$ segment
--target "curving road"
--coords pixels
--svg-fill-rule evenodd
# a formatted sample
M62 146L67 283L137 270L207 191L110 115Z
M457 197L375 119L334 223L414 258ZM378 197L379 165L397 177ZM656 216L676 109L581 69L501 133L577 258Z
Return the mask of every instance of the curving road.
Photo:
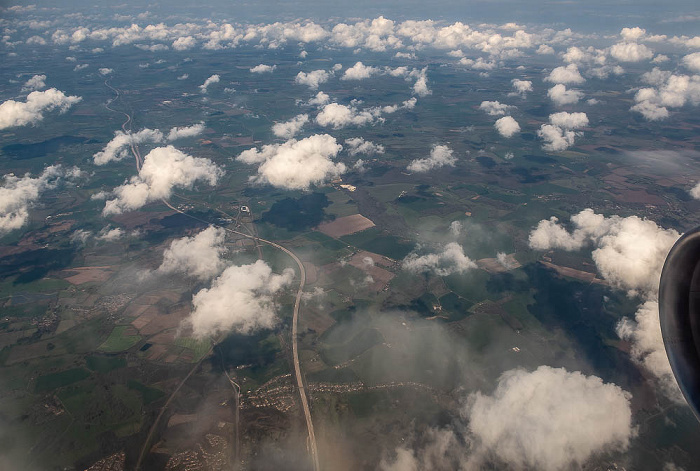
M306 391L300 366L298 350L298 322L301 302L306 280L306 272L302 261L292 251L281 245L265 239L228 228L223 228L228 232L264 243L281 250L292 258L298 266L300 273L300 282L295 301L292 324L292 345L294 370L302 408L305 418L308 433L307 442L307 449L310 455L314 471L320 471L317 444ZM147 449L159 422L168 406L179 390L199 366L201 363L201 359L177 387L165 403L152 426L139 456L135 469L139 470ZM140 171L143 161L137 146L131 141L130 148L135 159L137 170ZM164 199L163 203L172 210L196 220L209 224L210 222L202 220L175 207L168 201ZM123 132L128 132L126 126L132 122L132 118L127 112L120 112L128 118L122 125ZM105 85L111 89L117 96L115 100L121 96L120 91L112 86L105 79ZM107 105L104 106L111 111L118 112ZM213 351L213 345L209 352Z
M293 361L297 385L299 392L302 409L304 414L308 432L307 443L307 448L312 461L314 471L320 471L320 466L318 456L318 452L313 423L312 421L306 389L304 385L299 359L298 348L298 322L301 302L306 280L306 275L305 268L302 262L295 253L283 246L274 242L228 228L223 228L228 232L258 241L267 244L280 250L287 254L294 260L298 267L300 272L300 282L295 301L292 324L292 339ZM184 212L174 206L168 200L162 200L163 203L171 209L179 213L208 224L210 223Z

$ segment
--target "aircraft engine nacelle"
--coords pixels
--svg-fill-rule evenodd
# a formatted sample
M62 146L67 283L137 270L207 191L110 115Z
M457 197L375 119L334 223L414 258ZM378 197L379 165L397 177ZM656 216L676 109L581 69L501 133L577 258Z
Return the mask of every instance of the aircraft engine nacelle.
M659 293L659 307L661 328L666 351L675 377L685 398L696 416L700 421L700 227L685 234L678 240L669 253L665 262L661 277Z

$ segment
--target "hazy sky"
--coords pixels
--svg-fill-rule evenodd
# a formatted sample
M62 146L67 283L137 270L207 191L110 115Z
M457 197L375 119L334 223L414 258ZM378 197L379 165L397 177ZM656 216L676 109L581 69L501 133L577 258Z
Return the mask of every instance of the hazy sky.
M696 0L631 0L614 2L598 0L433 0L428 2L420 0L358 0L347 2L320 0L211 1L203 3L179 0L164 2L145 2L129 0L114 4L113 9L120 11L142 11L147 10L165 17L171 14L186 14L201 18L223 18L236 21L256 21L265 22L303 18L322 20L333 18L372 18L382 15L396 20L409 19L428 19L471 22L511 22L564 25L580 31L617 32L623 26L641 26L662 34L690 34L697 31L697 25L700 20L700 7ZM59 6L78 11L82 10L89 11L96 6L108 3L91 0L8 1L0 0L0 5L33 4L40 6Z

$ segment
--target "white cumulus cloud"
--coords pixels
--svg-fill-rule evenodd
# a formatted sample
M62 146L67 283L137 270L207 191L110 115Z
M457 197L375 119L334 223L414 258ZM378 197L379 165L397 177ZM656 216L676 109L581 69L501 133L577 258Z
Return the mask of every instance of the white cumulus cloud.
M39 176L34 178L27 174L21 178L11 174L5 175L3 184L0 188L0 235L4 235L25 225L29 217L29 208L38 201L41 194L48 189L55 188L58 178L64 174L60 166L48 166Z
M509 105L503 104L497 101L483 101L478 108L483 111L492 116L504 115L508 113L512 109L516 107Z
M225 229L211 226L192 237L186 237L174 240L164 252L163 261L156 271L163 274L180 273L202 280L208 280L219 274L224 269L224 262L222 256L226 250L224 245L225 239Z
M372 123L378 120L382 120L380 109L364 110L359 110L353 106L348 106L336 103L330 103L325 105L316 117L316 122L320 125L325 127L329 126L338 129L351 125L360 126Z
M207 78L203 84L199 86L200 89L202 93L207 93L208 91L208 87L212 85L212 84L219 83L220 81L220 77L218 74L214 74Z
M546 471L554 471L577 468L586 462L593 454L614 450L626 450L633 435L632 414L630 403L631 395L613 383L605 383L597 376L586 376L579 372L570 372L562 368L541 366L532 372L518 369L505 372L500 378L496 389L490 397L478 392L471 396L466 408L469 419L469 430L476 440L477 449L492 455L512 469L536 469Z
M277 66L275 65L269 66L271 65L262 64L260 64L252 68L250 68L250 72L253 73L259 73L257 74L266 73L271 73L275 70Z
M613 45L610 49L610 53L612 57L621 62L639 62L643 60L647 60L653 58L654 52L645 45L634 42L623 42Z
M146 128L135 133L125 133L122 131L116 131L113 139L109 141L102 151L100 151L93 155L93 160L96 165L101 166L113 161L118 161L126 158L129 154L129 146L144 143L162 143L164 139L163 133L158 130L154 130Z
M312 90L317 90L320 84L327 82L330 77L330 74L324 70L315 70L307 73L302 71L297 74L295 78L295 83L308 86Z
M274 124L272 130L274 135L281 138L289 139L295 136L309 120L309 116L306 114L300 114L288 121Z
M176 127L171 128L167 136L167 141L172 141L177 140L183 138L187 138L194 137L200 135L204 131L205 127L204 123L198 123L190 126Z
M45 81L47 77L44 75L35 75L26 81L21 90L23 92L40 90L46 87Z
M416 252L412 252L403 260L402 265L403 269L416 273L429 272L439 276L447 276L456 273L463 273L469 270L477 267L476 263L464 254L463 247L454 241L445 245L439 252L420 255Z
M154 149L146 155L139 174L113 190L117 198L107 201L103 211L103 215L120 214L126 211L139 209L146 204L153 201L170 197L174 188L190 189L199 180L214 186L223 172L210 159L192 157L169 145L165 147L159 147Z
M368 141L361 137L354 138L345 139L345 143L348 147L348 151L349 155L354 156L360 154L371 156L378 154L383 154L385 150L384 146Z
M64 113L72 106L83 99L77 96L69 96L54 88L43 91L32 91L27 97L25 102L20 102L13 100L8 100L0 104L0 130L15 127L38 123L44 119L44 113L58 109L59 113Z
M557 84L581 84L586 80L582 77L576 64L573 63L566 66L561 66L553 69L545 80Z
M272 328L278 323L277 306L273 297L294 280L294 273L292 269L286 269L281 275L275 274L265 262L259 260L253 264L227 267L213 282L211 287L200 290L193 298L193 311L185 323L192 327L194 336L198 338L207 338L221 333L234 332L249 334L262 329Z
M520 126L516 120L510 116L504 116L495 122L494 126L500 135L504 137L509 138L513 136L521 130Z
M358 61L355 65L350 68L346 69L340 80L362 80L381 73L381 69L376 67L370 66L365 66L362 62Z
M561 84L558 84L548 90L548 97L553 101L556 106L560 106L578 103L580 99L584 96L583 92L576 90L567 90L565 85Z
M257 175L250 178L255 183L266 183L279 188L302 190L308 189L313 185L320 185L343 174L346 170L346 166L342 163L337 163L332 160L342 149L341 145L337 143L335 138L327 134L321 135L317 134L298 141L293 138L282 144L264 145L261 150L254 148L244 151L238 156L236 160L249 164L258 164Z
M453 155L453 151L448 147L444 145L434 145L431 150L429 157L422 159L415 159L408 165L407 170L414 172L426 172L432 169L447 166L454 166L457 160Z

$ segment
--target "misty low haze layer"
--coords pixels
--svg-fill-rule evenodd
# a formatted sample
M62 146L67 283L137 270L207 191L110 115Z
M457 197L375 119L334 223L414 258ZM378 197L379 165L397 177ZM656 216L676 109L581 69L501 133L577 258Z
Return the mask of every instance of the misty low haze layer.
M100 5L88 2L0 3L0 398L0 469L55 470L482 470L690 470L698 468L700 429L675 380L664 347L659 320L659 282L666 255L681 235L700 224L700 9L692 2L355 2L351 3L275 1L195 4L182 2Z

